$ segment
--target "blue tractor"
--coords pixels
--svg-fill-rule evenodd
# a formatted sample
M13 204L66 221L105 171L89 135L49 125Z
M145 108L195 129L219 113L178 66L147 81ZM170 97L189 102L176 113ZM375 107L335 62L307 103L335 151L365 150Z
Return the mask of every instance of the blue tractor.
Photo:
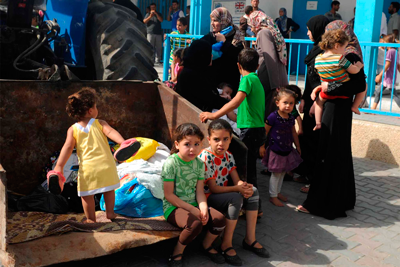
M28 79L55 80L81 79L92 80L134 80L153 81L159 77L153 66L153 48L146 38L146 27L139 9L129 0L102 1L94 0L0 0L0 79L11 79L24 80Z

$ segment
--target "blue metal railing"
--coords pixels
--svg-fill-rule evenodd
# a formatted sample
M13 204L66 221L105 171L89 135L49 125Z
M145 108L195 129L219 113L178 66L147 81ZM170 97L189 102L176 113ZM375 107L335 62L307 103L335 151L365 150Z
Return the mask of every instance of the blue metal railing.
M393 106L393 101L400 103L396 90L396 71L393 72L393 81L391 85L384 86L383 82L385 78L385 72L383 73L382 82L380 85L375 88L375 78L378 61L379 48L383 54L383 58L385 60L388 48L396 48L394 66L400 65L398 58L398 48L400 48L400 44L389 43L373 43L361 42L360 44L364 58L364 66L369 66L370 70L365 70L367 77L368 90L366 99L368 104L367 107L359 109L363 112L391 116L400 116L400 110ZM288 82L293 81L297 86L305 88L306 78L307 67L304 63L304 58L309 52L313 44L310 40L296 39L285 39L289 49L288 62ZM191 45L185 41L188 39L196 40L204 36L200 35L175 35L167 34L167 38L164 42L164 58L163 81L168 80L168 73L170 65L169 60L171 50L180 47L186 47ZM386 88L390 90L390 101L389 105L382 106L382 97L386 99L389 98L382 95ZM380 100L380 105L373 109L374 93L380 95L375 97L375 99ZM245 41L256 41L256 37L246 37ZM304 85L299 85L299 77L304 77ZM293 64L297 65L293 68ZM378 47L384 47L382 49Z

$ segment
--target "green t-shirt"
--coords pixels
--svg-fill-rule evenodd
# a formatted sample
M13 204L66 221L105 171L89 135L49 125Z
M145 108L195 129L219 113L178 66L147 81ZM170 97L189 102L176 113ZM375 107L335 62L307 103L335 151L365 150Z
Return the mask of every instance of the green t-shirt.
M161 176L164 182L174 182L174 194L182 200L194 206L198 206L196 199L196 186L198 180L204 180L205 174L205 167L204 162L197 158L189 162L183 161L177 154L172 154L174 155L169 156L163 165L162 169ZM167 219L170 214L176 207L167 201L165 196L163 200L163 205L164 217Z
M255 73L250 73L241 79L238 91L246 92L246 97L240 105L238 110L237 121L237 128L253 128L264 127L265 105L265 96L264 89L258 77Z

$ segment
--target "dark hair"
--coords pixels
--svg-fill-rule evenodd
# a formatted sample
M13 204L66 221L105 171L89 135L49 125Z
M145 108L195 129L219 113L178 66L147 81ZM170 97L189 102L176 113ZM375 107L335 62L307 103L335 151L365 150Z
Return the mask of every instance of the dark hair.
M180 17L180 19L179 17L177 21L181 23L182 25L187 26L188 25L187 20L185 17Z
M223 82L218 85L218 89L223 89L221 88L227 87L231 88L233 90L231 85L227 83Z
M179 2L175 0L171 2L173 3L177 3L179 6Z
M238 60L238 61L241 67L245 70L250 72L254 72L257 70L258 66L259 56L257 51L253 49L249 48L245 48L239 53Z
M400 8L400 3L398 2L391 2L391 5L394 6L392 7L396 9L396 12L398 12Z
M190 5L189 4L186 8L190 9Z
M156 6L156 2L155 4L154 2L150 4L149 7L154 5L155 6Z
M337 43L341 45L344 45L345 43L350 41L350 39L348 35L342 30L341 29L337 29L337 30L328 31L323 34L322 39L319 45L322 50L326 50L333 49Z
M287 85L283 88L289 89L288 90L292 91L296 94L296 98L295 98L298 103L301 99L302 95L301 90L298 86L294 85Z
M331 6L332 7L338 5L340 5L340 2L338 1L332 1Z
M192 123L186 123L179 125L175 130L173 134L174 138L174 141L178 142L178 143L187 136L195 136L199 137L200 141L204 139L204 135L198 126ZM170 154L178 153L179 151L176 147L174 143L173 145Z
M282 96L287 95L292 96L296 101L297 96L294 92L290 90L285 88L286 87L281 87L283 88L280 88L278 92L277 92L275 97L275 101L279 101L280 100Z
M178 58L182 61L183 57L184 48L178 48L173 52L173 56L177 57Z
M69 116L75 119L79 120L83 119L87 112L90 108L93 108L96 103L96 94L95 89L87 87L89 88L84 88L68 97L68 102L66 107L66 111Z
M382 37L382 41L385 43L394 43L396 42L395 38L395 34L391 33L393 34L389 34Z
M253 7L250 5L248 6L246 6L244 10L245 14L248 15L253 11Z
M209 125L208 130L208 135L211 136L212 132L212 131L221 130L226 130L229 132L230 136L232 136L233 130L231 126L226 120L220 119L215 119L217 120L213 120Z

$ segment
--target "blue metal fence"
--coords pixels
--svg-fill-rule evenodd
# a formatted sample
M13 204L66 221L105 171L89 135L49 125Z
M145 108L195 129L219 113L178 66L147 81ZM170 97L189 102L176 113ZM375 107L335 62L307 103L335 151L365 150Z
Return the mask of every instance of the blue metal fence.
M393 81L391 85L384 86L383 82L385 77L385 72L383 73L382 82L377 87L375 84L375 77L378 64L378 54L381 53L385 60L388 48L396 48L394 66L400 65L398 58L398 48L400 48L400 44L369 43L365 42L360 43L364 57L364 65L369 66L371 70L365 70L366 75L368 75L367 84L369 89L367 94L365 106L359 110L363 112L391 116L400 116L400 101L396 89L396 71L393 72ZM304 89L306 81L306 75L307 67L304 63L303 59L309 52L313 44L310 40L292 39L285 40L288 45L289 50L288 63L288 83L294 83ZM167 38L164 42L164 58L163 81L168 80L169 60L171 50L180 47L186 47L191 44L186 42L187 39L200 39L203 35L175 35L167 34ZM380 104L373 110L374 99L380 99ZM384 94L385 89L389 89L390 93L390 102L388 103L389 97ZM246 41L254 41L257 39L246 37ZM393 102L398 103L399 108L393 107ZM382 105L383 97L386 105ZM305 81L300 84L300 79ZM379 96L374 98L374 93Z

